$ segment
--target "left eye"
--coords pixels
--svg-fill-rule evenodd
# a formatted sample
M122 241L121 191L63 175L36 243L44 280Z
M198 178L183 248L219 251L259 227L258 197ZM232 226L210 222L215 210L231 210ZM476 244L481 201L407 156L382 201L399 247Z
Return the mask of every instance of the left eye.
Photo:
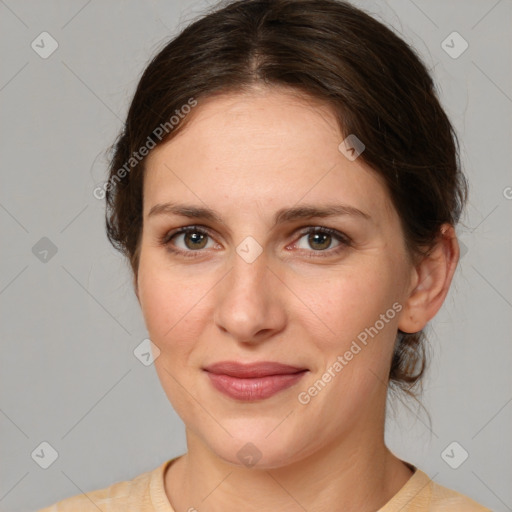
M300 249L319 251L324 251L328 249L334 248L347 243L347 240L340 234L334 230L332 230L325 228L316 228L303 233L298 242L296 242L295 246Z

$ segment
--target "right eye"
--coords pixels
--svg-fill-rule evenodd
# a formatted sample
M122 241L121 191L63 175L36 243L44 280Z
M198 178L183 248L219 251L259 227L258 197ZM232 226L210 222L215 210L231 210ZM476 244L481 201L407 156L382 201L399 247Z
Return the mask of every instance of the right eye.
M215 244L210 235L209 232L202 228L195 226L186 226L166 234L163 238L161 242L170 252L181 254L188 257L194 257L198 255L193 253L201 252L202 249L212 248L212 246L208 246L209 240L214 246Z

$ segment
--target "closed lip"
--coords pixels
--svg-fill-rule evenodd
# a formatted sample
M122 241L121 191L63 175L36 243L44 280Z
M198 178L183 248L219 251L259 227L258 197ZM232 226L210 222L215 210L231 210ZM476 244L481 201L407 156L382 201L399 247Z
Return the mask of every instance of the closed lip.
M203 369L208 372L219 375L225 375L241 379L258 378L277 375L287 375L302 372L307 370L307 368L294 366L281 363L268 361L248 363L244 363L233 361L223 361L209 365Z

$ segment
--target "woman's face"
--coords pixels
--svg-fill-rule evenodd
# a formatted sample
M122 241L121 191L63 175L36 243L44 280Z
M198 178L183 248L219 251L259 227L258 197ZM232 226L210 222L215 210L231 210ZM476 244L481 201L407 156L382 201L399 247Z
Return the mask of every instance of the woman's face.
M387 378L403 301L408 297L411 273L399 220L381 180L360 159L350 160L338 148L343 138L329 109L276 89L213 97L194 108L189 125L173 139L157 148L148 156L144 187L143 230L136 288L151 340L161 351L154 363L164 390L191 433L222 459L239 465L251 457L263 467L284 466L342 441L378 442L382 436ZM260 373L241 374L249 363L274 362L295 367L297 373L282 375L285 370L265 366L256 368ZM215 376L212 365L223 362L240 363L221 367ZM188 233L173 233L186 226L197 226ZM333 208L329 215L311 211Z

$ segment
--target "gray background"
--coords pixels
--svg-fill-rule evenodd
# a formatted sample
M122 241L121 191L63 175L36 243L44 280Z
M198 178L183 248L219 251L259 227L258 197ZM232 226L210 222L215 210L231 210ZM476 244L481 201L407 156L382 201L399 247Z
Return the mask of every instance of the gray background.
M150 56L210 2L174 1L28 1L0 0L1 68L0 72L1 152L0 224L2 229L0 415L1 438L0 511L31 511L72 495L104 487L147 471L185 450L184 428L161 389L153 367L142 365L132 352L147 335L125 262L107 243L103 225L103 203L93 196L93 188L105 180L105 161L102 151L114 141L140 75ZM461 137L464 166L472 189L465 222L458 230L465 251L447 301L429 329L433 357L422 400L432 420L412 402L392 400L387 433L388 444L400 456L419 466L438 482L466 494L497 511L512 510L511 466L512 382L510 377L512 316L511 235L512 184L511 167L512 58L511 51L512 2L508 0L453 1L397 0L357 3L393 27L423 55L438 84L441 98ZM46 30L60 45L52 55L43 60L30 45ZM454 440L470 454L456 470L448 465L440 454ZM469 48L455 60L440 45L455 30L469 43ZM59 454L47 470L40 467L51 454L39 443L48 442ZM460 460L463 453L457 445L451 454L451 462Z

